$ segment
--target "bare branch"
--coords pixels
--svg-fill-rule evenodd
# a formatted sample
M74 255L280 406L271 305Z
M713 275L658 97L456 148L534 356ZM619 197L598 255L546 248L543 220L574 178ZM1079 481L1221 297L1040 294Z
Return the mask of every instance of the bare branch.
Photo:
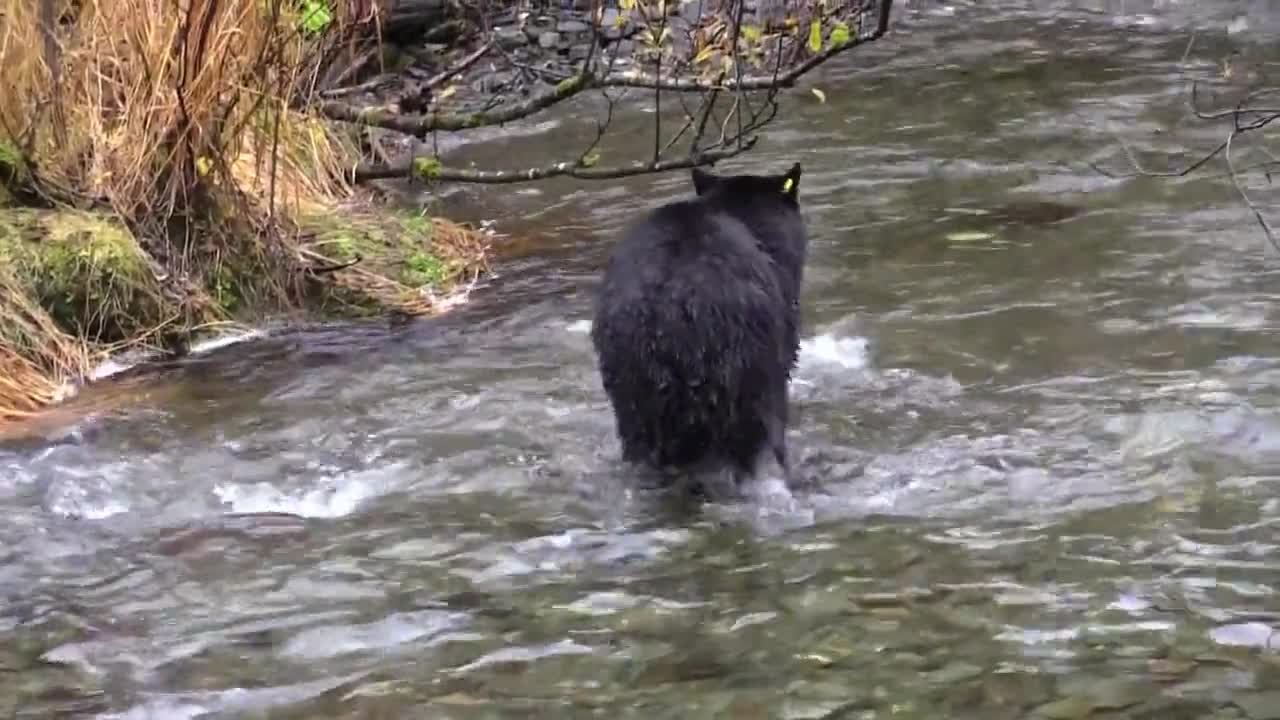
M634 88L661 91L708 93L718 90L739 93L741 102L745 91L767 90L775 93L778 88L791 87L803 76L835 57L855 47L881 38L888 30L892 0L879 0L879 15L877 28L865 35L856 35L841 43L836 43L783 72L776 68L769 75L744 75L738 66L735 78L721 78L715 81L667 76L663 73L650 73L640 70L596 74L592 67L590 54L579 73L561 81L550 90L505 108L464 113L433 112L426 114L405 114L392 112L379 107L359 107L331 99L323 100L316 106L319 112L330 119L385 128L422 138L433 131L442 130L451 131L503 124L525 118L566 100L583 91L596 88ZM738 136L747 134L745 125ZM597 44L593 39L591 53Z
M435 112L424 115L403 114L372 107L360 108L334 100L323 101L318 106L318 110L330 119L385 128L421 138L435 130L446 130L453 131L507 123L524 118L574 96L591 85L587 75L579 74L558 84L550 91L502 109L453 114Z
M1268 221L1254 203L1242 184L1233 164L1231 152L1232 141L1240 131L1234 129L1226 140L1225 159L1233 184L1243 201L1251 212L1262 229L1266 238L1273 248L1280 252L1280 245L1277 241Z
M1242 173L1252 170L1263 169L1270 181L1270 169L1280 163L1280 159L1265 148L1260 148L1269 160L1238 168L1233 157L1233 147L1237 138L1266 127L1280 118L1280 109L1273 107L1257 107L1248 105L1252 101L1279 92L1280 88L1267 88L1246 93L1233 108L1224 110L1207 110L1200 107L1198 82L1192 81L1189 102L1191 112L1199 119L1209 121L1231 119L1232 126L1226 138L1210 151L1178 170L1161 172L1151 171L1144 167L1131 148L1122 139L1116 138L1135 172L1122 174L1108 172L1094 163L1089 164L1098 172L1111 178L1140 176L1151 177L1185 177L1203 167L1216 157L1222 156L1227 169L1226 174L1235 190L1262 230L1269 244L1280 253L1280 244L1269 222L1253 200L1241 179ZM1183 57L1184 64L1194 39L1194 34Z
M578 164L565 162L524 170L488 171L432 166L429 172L430 180L490 184L509 184L534 181L563 176L579 179L614 179L695 167L733 157L749 150L755 145L757 138L752 137L739 146L668 160L639 162L609 167L584 167ZM416 175L413 161L392 166L363 166L355 169L353 179L358 182L380 179L409 177Z

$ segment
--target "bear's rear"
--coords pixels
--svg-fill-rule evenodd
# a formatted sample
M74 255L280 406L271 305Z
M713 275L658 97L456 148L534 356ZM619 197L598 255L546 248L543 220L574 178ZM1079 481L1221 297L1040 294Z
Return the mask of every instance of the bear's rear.
M691 469L696 466L727 465L741 474L752 474L762 455L770 455L785 467L786 386L794 354L796 310L786 282L790 277L767 250L768 244L721 199L712 196L672 203L650 212L627 229L606 268L591 335L603 383L612 405L625 460L663 468Z

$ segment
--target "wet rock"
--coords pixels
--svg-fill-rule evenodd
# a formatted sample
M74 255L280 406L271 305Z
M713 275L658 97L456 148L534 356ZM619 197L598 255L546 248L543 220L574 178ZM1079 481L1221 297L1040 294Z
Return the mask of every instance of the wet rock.
M995 673L987 676L981 684L984 700L988 707L1014 707L1018 708L1033 707L1046 702L1052 695L1052 680L1040 674L1030 673Z
M539 34L538 37L538 43L541 48L546 49L553 49L560 43L560 36L557 32L551 31L547 31Z
M1183 679L1196 669L1196 665L1194 661L1187 659L1157 658L1148 661L1148 671L1157 681L1171 681Z
M512 83L515 78L515 73L510 71L497 71L482 76L473 83L473 89L480 93L496 92Z
M1068 696L1041 706L1034 711L1034 716L1054 720L1075 720L1086 717L1096 711L1118 711L1138 705L1151 697L1152 691L1145 684L1125 678L1108 678L1099 680L1082 678L1065 684L1060 690L1068 692Z
M1117 710L1136 705L1151 696L1151 691L1145 684L1123 678L1110 678L1093 683L1088 690L1088 696L1094 709L1107 710Z
M848 712L859 707L871 707L875 704L861 692L847 682L825 681L814 682L804 681L796 681L789 684L786 689L786 698L781 709L780 717L804 720L845 716Z
M553 18L545 16L537 16L539 17L529 19L525 26L524 30L530 41L537 41L544 32L553 31L557 21Z
M976 665L962 661L954 661L940 669L926 673L924 677L928 682L941 685L952 685L973 679L983 674L984 669Z
M1280 720L1280 691L1267 691L1243 694L1233 698L1232 703L1241 709L1250 720Z
M917 653L906 651L894 653L891 658L893 664L913 669L919 669L925 666L928 662L927 658Z
M817 720L840 716L848 709L853 703L837 700L820 700L789 698L784 703L780 716L786 720Z
M1086 717L1092 710L1092 705L1088 699L1082 696L1071 696L1039 706L1033 713L1033 717L1048 720L1079 720Z
M495 29L494 36L496 42L502 49L512 50L523 46L529 42L529 38L524 31L517 27L500 27Z
M589 27L586 23L576 20L561 20L557 25L556 29L559 33L573 35L580 34L584 34L589 31Z
M828 618L846 614L850 611L849 597L839 588L810 588L802 592L784 597L781 602L784 608L802 619Z

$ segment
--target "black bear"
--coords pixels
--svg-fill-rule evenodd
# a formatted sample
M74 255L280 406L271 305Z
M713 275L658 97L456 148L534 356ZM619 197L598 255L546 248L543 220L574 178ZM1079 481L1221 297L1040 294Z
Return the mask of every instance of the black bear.
M707 470L730 470L737 488L750 478L762 480L769 463L777 463L783 485L790 483L785 434L788 421L788 381L798 359L800 318L799 297L808 240L797 197L801 168L798 162L782 175L716 176L696 168L691 172L696 197L660 206L627 227L605 269L591 334L603 386L612 406L624 460L662 470L700 473Z

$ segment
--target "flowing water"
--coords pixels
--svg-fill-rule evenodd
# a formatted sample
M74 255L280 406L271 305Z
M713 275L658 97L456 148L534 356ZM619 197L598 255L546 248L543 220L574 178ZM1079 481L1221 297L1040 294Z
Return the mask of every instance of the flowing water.
M9 440L0 453L0 715L25 717L520 718L1280 718L1280 560L1280 343L1275 340L1280 265L1219 164L1186 179L1106 178L1087 163L1123 170L1122 142L1156 168L1165 152L1212 147L1226 136L1224 124L1192 122L1185 105L1189 78L1211 79L1218 95L1268 72L1265 41L1280 19L1269 3L1151 1L906 4L897 34L828 66L812 82L826 91L825 105L802 87L754 154L727 167L780 169L798 158L813 250L806 285L806 329L791 436L803 513L780 528L644 490L621 465L587 335L594 282L617 228L639 209L690 192L686 173L605 183L560 182L457 192L446 203L534 239L458 312L436 321L320 327L221 348L174 365L145 382L111 381L85 395L108 409L40 440ZM541 162L528 136L460 149L477 162ZM582 138L584 123L560 115L535 146ZM1233 151L1237 165L1259 158L1244 138ZM640 133L652 117L636 111L620 120Z

